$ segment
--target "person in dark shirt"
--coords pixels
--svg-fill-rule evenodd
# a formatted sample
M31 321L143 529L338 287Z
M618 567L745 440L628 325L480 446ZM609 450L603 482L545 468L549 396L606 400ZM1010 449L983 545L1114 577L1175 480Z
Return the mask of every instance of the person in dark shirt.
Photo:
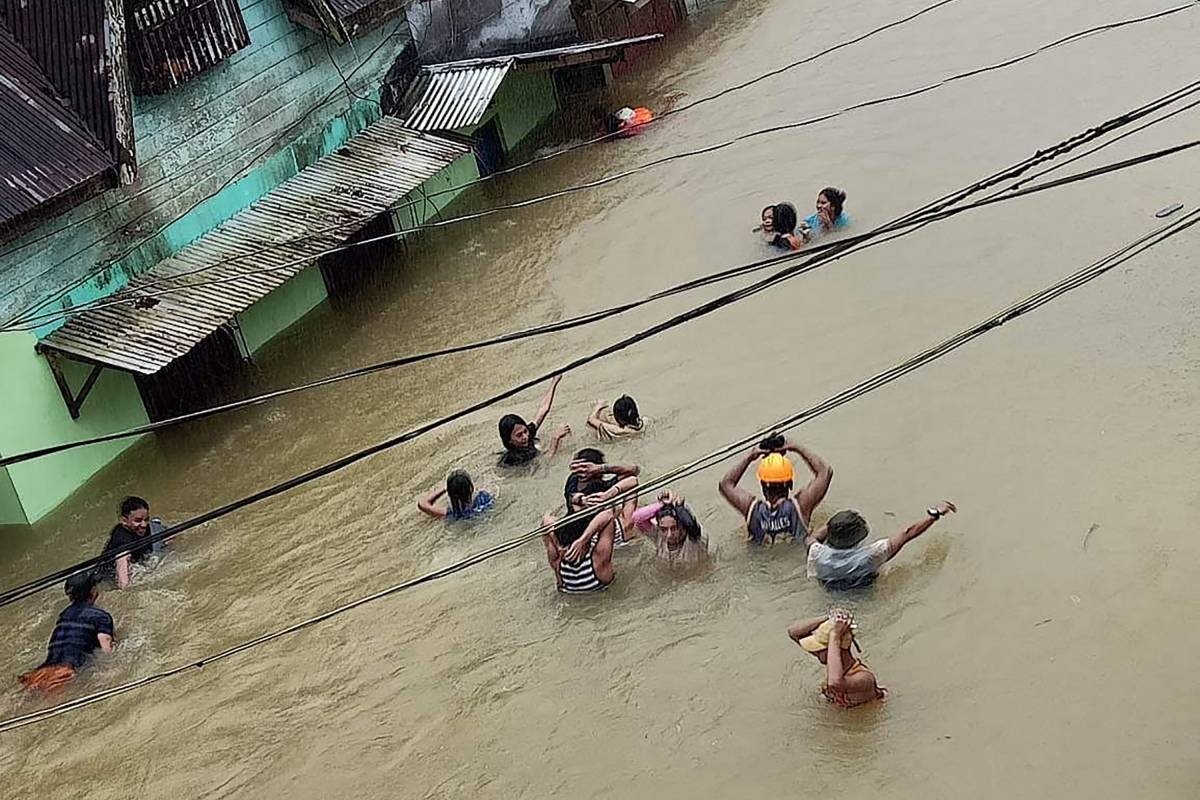
M73 575L66 581L66 592L71 603L59 616L48 645L47 657L41 666L20 676L19 680L27 689L44 692L53 692L64 687L89 660L96 649L111 653L114 640L114 622L110 614L94 605L98 595L95 576L91 571Z
M499 466L518 466L534 460L541 452L536 443L538 431L552 408L557 387L561 381L561 376L557 376L553 380L550 388L532 421L528 422L517 414L506 414L500 420L498 425L500 438L505 450L499 462ZM553 456L559 448L563 439L571 434L570 426L562 425L555 431L548 455Z
M122 500L119 510L120 519L112 529L101 556L104 557L132 546L129 551L97 567L97 580L109 582L121 590L130 586L131 564L143 562L154 550L153 544L148 540L151 534L152 522L148 502L139 497L131 496Z

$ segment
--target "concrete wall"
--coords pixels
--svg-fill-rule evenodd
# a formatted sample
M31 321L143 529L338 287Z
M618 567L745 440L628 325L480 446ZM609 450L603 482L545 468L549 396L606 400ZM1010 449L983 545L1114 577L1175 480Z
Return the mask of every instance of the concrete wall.
M515 72L506 78L492 103L500 128L506 150L510 152L521 144L557 111L557 103L552 76L549 71L534 72Z
M247 349L252 355L275 336L298 321L327 298L325 283L318 266L314 263L289 281L280 286L237 317Z
M112 293L126 282L128 274L141 271L195 239L297 171L343 143L346 137L378 117L378 105L370 100L350 101L337 68L349 77L350 88L361 97L374 97L384 74L409 40L407 24L402 18L339 48L287 19L278 0L240 0L253 44L202 76L162 96L135 98L135 127L140 179L130 187L109 191L0 248L0 284L9 292L0 298L0 321L89 274L149 236L151 240L72 294L76 303ZM204 200L238 173L247 175L212 198ZM329 126L330 120L341 115L345 126ZM183 219L175 220L196 202L201 204Z
M35 338L27 332L0 333L0 369L4 377L0 382L0 454L13 454L143 424L148 420L133 378L125 373L105 369L83 405L80 419L72 420L44 358L34 352ZM82 448L8 467L8 479L20 500L19 508L13 508L13 496L4 490L5 479L0 476L0 522L35 521L72 493L81 483L138 440L133 438ZM84 365L64 361L63 368L72 389L79 389L90 369Z

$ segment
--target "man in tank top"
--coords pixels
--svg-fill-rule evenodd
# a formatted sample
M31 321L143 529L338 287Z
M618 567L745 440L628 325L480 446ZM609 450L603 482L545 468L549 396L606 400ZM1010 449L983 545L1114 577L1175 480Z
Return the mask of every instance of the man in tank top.
M802 542L808 535L812 513L828 492L833 475L832 467L812 450L777 435L766 440L742 457L721 480L719 487L722 496L746 518L748 540L757 544L772 543L780 536ZM812 478L793 495L794 469L787 453L798 454L813 474ZM756 472L764 496L760 498L737 485L750 465L756 460L760 462Z

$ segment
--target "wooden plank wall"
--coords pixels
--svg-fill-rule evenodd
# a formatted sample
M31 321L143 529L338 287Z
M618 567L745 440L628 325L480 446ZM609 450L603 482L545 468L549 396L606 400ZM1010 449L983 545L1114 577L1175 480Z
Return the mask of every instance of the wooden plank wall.
M329 135L314 145L311 141L340 114L364 124L379 113L372 100L387 70L411 37L403 16L339 48L289 20L278 0L240 0L252 45L196 79L161 97L135 97L134 118L139 175L133 185L110 191L44 224L15 242L0 244L0 321L86 275L165 226L171 225L119 268L112 269L76 294L77 301L110 293L124 283L126 270L139 271L211 228L279 182L337 138ZM171 222L239 173L248 176L180 222ZM360 100L352 100L342 86L337 67L348 75L363 63L348 83ZM284 140L270 149L276 156L264 170L262 151L278 137ZM292 149L297 157L278 154L305 135L311 140Z

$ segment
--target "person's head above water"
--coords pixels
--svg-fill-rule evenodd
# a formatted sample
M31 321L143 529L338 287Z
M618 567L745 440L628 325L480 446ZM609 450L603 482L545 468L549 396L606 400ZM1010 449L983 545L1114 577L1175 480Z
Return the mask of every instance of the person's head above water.
M766 233L774 233L773 221L775 205L768 205L762 209L760 216L761 224L761 230Z
M448 477L446 483L446 491L451 507L456 514L462 514L471 508L475 493L473 482L469 474L463 470L454 470Z
M91 570L71 575L65 582L65 593L72 603L77 604L93 602L97 595L96 587L97 582L94 574Z
M523 418L515 414L506 414L500 420L498 425L500 438L505 448L510 451L531 449L534 445L533 437L528 424Z
M673 550L679 548L687 539L698 543L702 537L702 528L690 510L683 504L664 503L662 507L656 514L655 521L660 533L666 540L668 548Z
M778 204L773 207L772 218L772 229L777 234L790 234L794 233L798 222L798 217L797 212L793 204L785 202Z
M793 487L794 477L794 468L790 460L783 453L771 452L761 458L756 473L761 485L764 496L768 502L773 504L787 498L790 494Z
M146 500L136 496L127 496L121 502L119 508L120 521L122 526L140 536L144 535L149 531L150 517L149 505Z
M842 213L846 197L845 192L834 187L825 187L818 195L816 203L816 208L818 213L827 212L829 220L837 220Z
M844 510L835 514L827 523L827 533L826 544L835 549L852 549L861 543L869 534L869 527L866 521L858 512L851 510Z
M622 395L613 404L612 409L613 417L617 424L626 428L641 428L642 422L638 407L634 399L628 395Z
M850 653L855 640L853 617L848 611L836 610L831 613L829 618L823 622L807 636L798 640L799 646L807 652L815 656L822 664L826 663L829 648L835 645L846 654ZM839 641L834 642L834 631L838 617L843 617L850 622L851 628Z

